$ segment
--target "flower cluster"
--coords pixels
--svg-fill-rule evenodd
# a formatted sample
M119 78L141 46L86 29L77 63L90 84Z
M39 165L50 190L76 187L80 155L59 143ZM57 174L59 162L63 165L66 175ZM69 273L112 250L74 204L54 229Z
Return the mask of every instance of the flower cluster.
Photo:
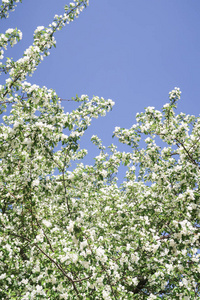
M2 4L0 6L0 16L1 20L3 18L7 18L9 17L9 13L10 11L14 11L16 6L16 3L22 2L22 0L2 0Z
M111 110L114 104L112 100L95 96L91 99L86 95L73 99L79 103L79 107L71 112L65 112L61 105L61 100L54 90L29 83L27 77L32 74L44 57L55 43L54 33L79 15L89 1L77 0L65 6L65 13L61 16L56 15L52 23L47 27L39 26L34 32L34 43L24 52L24 56L16 62L8 58L1 71L10 74L4 85L0 85L0 99L2 119L0 127L0 299L103 299L107 300L122 299L198 299L200 295L199 279L200 265L199 241L200 237L199 225L200 221L200 141L199 136L200 118L181 113L176 115L175 110L181 91L176 87L170 94L170 102L164 105L161 112L150 106L142 113L136 115L136 123L129 129L116 127L113 136L129 146L129 150L122 152L113 144L107 150L96 134L91 137L92 143L97 146L99 153L95 158L93 164L87 166L82 160L87 154L87 150L80 147L80 140L94 118L104 115ZM6 49L8 41L12 46L22 34L16 29L8 29L0 38L0 45ZM126 169L126 174L122 185L118 184L117 174L122 163ZM4 0L2 6L12 10L13 0ZM9 114L4 112L8 104L12 104Z

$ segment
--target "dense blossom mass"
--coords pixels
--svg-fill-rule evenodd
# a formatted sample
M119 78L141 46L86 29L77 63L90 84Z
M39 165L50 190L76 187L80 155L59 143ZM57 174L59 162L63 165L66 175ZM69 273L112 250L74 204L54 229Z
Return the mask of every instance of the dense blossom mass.
M104 115L113 108L114 102L100 97L89 99L87 95L77 96L72 100L80 103L79 107L71 112L65 112L61 105L61 100L54 90L30 84L28 78L34 71L55 44L54 34L66 24L74 20L88 4L88 0L75 0L64 7L63 15L55 15L53 22L47 27L40 26L35 30L33 45L26 49L22 58L15 61L11 58L3 58L8 45L13 46L22 39L21 30L10 28L0 35L0 72L7 77L4 84L0 85L0 111L1 115L0 134L0 299L52 299L107 299L199 299L200 295L199 243L200 239L199 221L200 213L199 207L200 155L200 118L182 113L176 115L175 111L181 92L177 87L169 93L169 102L159 111L152 107L147 107L144 112L136 115L136 123L129 129L115 127L114 136L119 142L129 145L127 152L121 152L112 143L108 152L96 134L90 140L100 149L93 165L85 165L83 159L87 154L87 150L80 148L79 141L90 124L92 119ZM7 18L19 0L3 0L0 9L1 18ZM118 184L117 173L121 164L127 167L126 175L122 184ZM68 171L73 161L80 161L72 171Z

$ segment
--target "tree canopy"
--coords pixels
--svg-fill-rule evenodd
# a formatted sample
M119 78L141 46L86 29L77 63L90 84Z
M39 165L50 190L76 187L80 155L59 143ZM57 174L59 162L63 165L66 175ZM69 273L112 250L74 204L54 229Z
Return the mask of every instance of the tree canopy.
M199 219L200 215L199 205L200 157L200 118L183 113L177 114L175 112L181 93L178 87L169 93L169 102L159 111L152 107L147 107L144 112L136 115L136 123L129 129L116 127L113 136L130 147L123 153L113 144L107 149L95 134L90 141L99 148L99 155L95 157L93 165L86 165L83 159L87 154L87 150L80 148L79 141L90 124L92 119L104 115L113 108L114 102L97 96L90 99L87 95L75 96L72 100L79 103L79 107L71 112L65 112L61 105L61 100L54 90L29 83L27 80L55 44L54 34L66 24L74 20L88 4L88 0L74 0L70 5L65 5L63 15L55 15L53 22L47 27L40 26L35 30L33 43L24 53L23 57L15 61L10 58L4 59L4 50L20 41L22 37L21 30L10 28L0 35L0 73L9 75L4 84L0 85L0 109L2 120L0 127L0 299L108 299L198 299L200 295L199 243L200 239ZM0 9L0 18L6 18L19 0L3 0ZM121 164L126 167L126 175L122 184L118 184L117 177L118 170ZM73 161L80 161L73 170L69 169Z

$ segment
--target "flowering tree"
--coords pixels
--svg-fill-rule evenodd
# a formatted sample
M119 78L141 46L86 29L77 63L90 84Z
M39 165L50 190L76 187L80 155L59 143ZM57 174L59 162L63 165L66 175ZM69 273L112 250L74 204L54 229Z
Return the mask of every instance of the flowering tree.
M79 147L79 141L93 118L104 115L113 107L114 101L94 97L90 100L85 94L72 100L80 102L79 108L69 113L64 111L61 105L61 100L54 90L32 85L26 81L28 76L33 73L45 56L49 55L49 49L55 45L54 33L75 18L88 4L88 0L75 0L65 6L63 16L56 15L52 23L47 28L39 27L35 30L33 45L26 50L23 57L16 61L8 58L0 65L1 73L10 74L4 85L0 85L0 108L3 122L0 128L0 299L191 299L198 299L200 295L199 241L200 237L199 223L200 137L200 119L182 113L175 116L175 111L181 92L177 87L169 94L169 103L165 104L161 112L152 107L146 108L144 113L137 114L136 119L137 123L129 129L115 127L114 136L130 147L130 152L119 152L116 146L111 145L108 153L97 135L90 139L100 149L93 166L79 163L73 171L69 171L71 162L83 159L88 151ZM8 44L12 46L23 37L19 30L9 28L5 33L0 35L0 58L2 59ZM9 10L13 10L18 0L3 0L0 9L1 18L8 17ZM116 174L121 163L127 167L126 177L119 187ZM141 139L144 135L146 146L142 148ZM5 113L8 106L12 106L9 116ZM163 141L164 147L159 147L159 139Z

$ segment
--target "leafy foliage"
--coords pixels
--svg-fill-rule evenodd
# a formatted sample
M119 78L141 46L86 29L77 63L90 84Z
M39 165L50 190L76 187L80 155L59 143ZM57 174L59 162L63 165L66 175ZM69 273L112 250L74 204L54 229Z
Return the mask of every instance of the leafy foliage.
M176 87L169 95L169 103L165 104L161 112L152 107L147 107L144 113L137 114L136 123L129 129L115 127L114 135L122 143L129 145L131 151L123 152L118 151L116 146L111 145L108 154L97 135L90 139L99 149L94 165L77 164L73 171L69 171L71 162L83 159L87 153L87 149L80 149L79 144L80 139L91 123L92 118L103 116L112 109L114 101L96 97L90 100L87 95L77 96L72 100L80 102L80 106L70 113L63 110L60 99L54 90L32 85L26 81L28 76L33 73L45 56L49 55L49 49L55 45L54 33L75 18L88 5L88 1L76 0L64 7L64 14L56 17L47 28L39 26L35 32L33 45L26 50L23 57L16 61L8 58L0 66L2 73L8 73L9 77L4 85L0 85L0 98L2 121L0 130L0 299L181 299L198 299L200 295L199 243L200 239L199 221L200 139L200 119L183 113L176 115L175 111L180 95L180 90ZM23 37L18 29L10 29L0 36L0 58L2 59L8 43L12 46ZM0 15L3 19L18 1L4 0L0 8ZM124 182L119 186L116 178L120 164L124 164L127 170ZM12 107L9 116L5 113L9 103ZM161 148L158 144L158 138L166 145ZM146 147L141 147L141 140L145 141ZM63 146L57 151L60 142ZM69 135L65 134L67 128Z

